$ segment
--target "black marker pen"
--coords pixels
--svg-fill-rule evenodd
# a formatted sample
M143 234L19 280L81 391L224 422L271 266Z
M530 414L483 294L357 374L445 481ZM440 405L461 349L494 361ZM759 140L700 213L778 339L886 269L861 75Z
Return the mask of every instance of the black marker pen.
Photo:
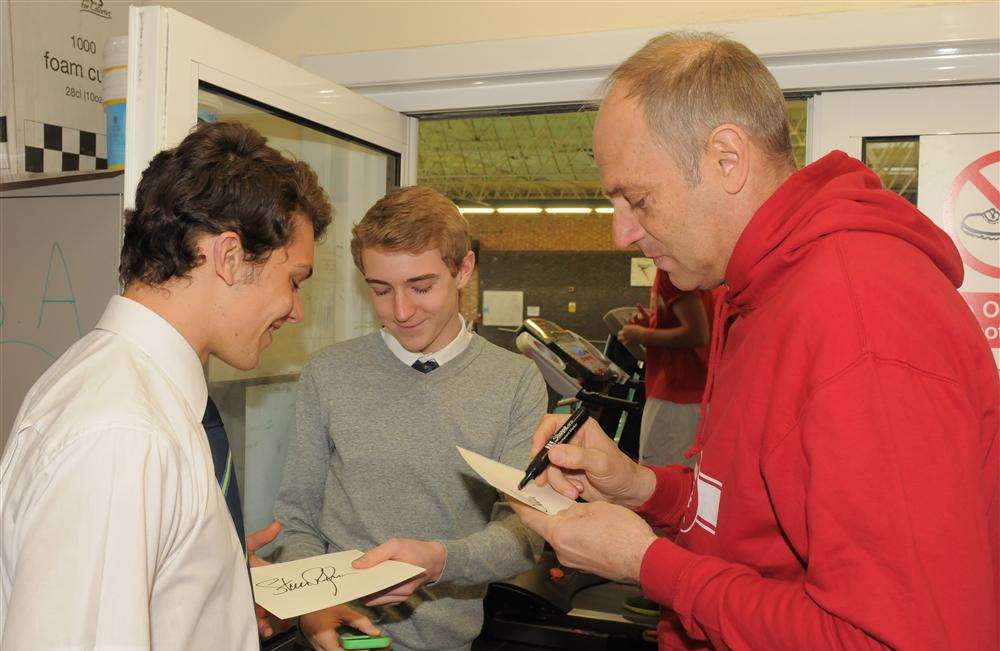
M518 490L522 489L532 480L540 475L549 464L548 453L553 446L567 442L583 425L589 416L589 412L585 404L581 401L572 413L568 420L557 430L529 464L524 477L518 485Z

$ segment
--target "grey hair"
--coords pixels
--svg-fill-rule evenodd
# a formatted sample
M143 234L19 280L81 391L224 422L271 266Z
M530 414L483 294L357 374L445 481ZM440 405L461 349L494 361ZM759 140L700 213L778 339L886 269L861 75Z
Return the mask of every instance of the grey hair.
M606 94L621 83L628 97L635 98L642 106L647 127L673 155L691 186L700 183L699 165L710 134L717 126L728 123L738 125L775 160L794 165L785 100L778 83L759 57L742 44L713 33L691 32L669 32L652 39L611 73L604 87Z

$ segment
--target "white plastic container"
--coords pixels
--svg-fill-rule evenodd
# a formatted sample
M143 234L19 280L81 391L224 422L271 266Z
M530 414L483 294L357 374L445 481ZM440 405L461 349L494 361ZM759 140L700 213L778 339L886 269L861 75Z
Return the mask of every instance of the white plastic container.
M103 94L107 125L107 146L108 168L112 170L124 169L125 147L125 119L127 76L128 36L108 37L105 43L103 55Z

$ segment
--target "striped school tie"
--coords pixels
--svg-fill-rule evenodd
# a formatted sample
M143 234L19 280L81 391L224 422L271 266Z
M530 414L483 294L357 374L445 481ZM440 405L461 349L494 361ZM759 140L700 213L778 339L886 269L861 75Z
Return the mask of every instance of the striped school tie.
M245 532L239 490L229 442L220 414L210 396L207 402L206 409L202 422L211 449L215 474L223 494L241 544L245 553Z

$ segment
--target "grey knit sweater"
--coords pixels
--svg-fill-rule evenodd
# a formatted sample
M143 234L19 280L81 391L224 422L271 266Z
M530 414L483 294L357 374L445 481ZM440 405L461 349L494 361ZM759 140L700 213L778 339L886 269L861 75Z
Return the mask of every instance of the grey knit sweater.
M515 467L524 467L529 459L531 434L545 410L546 398L542 376L530 361L474 336L465 351L428 375L404 365L386 346L379 331L316 352L302 371L298 387L295 429L291 436L282 483L275 504L275 515L283 526L282 561L347 549L369 549L392 537L442 541L448 553L441 580L420 590L408 602L369 613L399 651L414 649L440 651L468 648L483 624L482 601L488 582L509 577L529 569L541 547L541 539L524 527L491 487L479 480L454 448L458 445Z

